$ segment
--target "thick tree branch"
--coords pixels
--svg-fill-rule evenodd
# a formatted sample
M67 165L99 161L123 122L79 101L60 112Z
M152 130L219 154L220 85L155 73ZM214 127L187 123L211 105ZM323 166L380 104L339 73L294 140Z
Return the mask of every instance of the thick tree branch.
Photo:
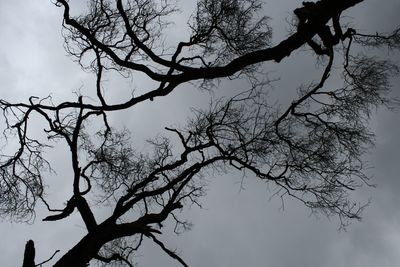
M35 251L34 242L31 240L30 240L26 243L25 247L23 263L22 267L35 267Z

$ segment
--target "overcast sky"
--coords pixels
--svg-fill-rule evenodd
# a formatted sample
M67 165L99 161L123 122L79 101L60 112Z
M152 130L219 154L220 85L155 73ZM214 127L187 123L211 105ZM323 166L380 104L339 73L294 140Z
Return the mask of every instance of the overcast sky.
M335 218L309 216L311 212L295 201L287 199L284 211L279 198L270 199L271 193L265 185L250 178L244 180L245 190L240 190L240 177L229 175L213 178L208 195L203 201L204 210L194 208L184 213L194 224L193 230L177 236L167 233L162 238L170 248L179 250L183 258L193 267L208 266L231 267L248 266L287 267L291 266L302 267L318 266L325 267L377 267L391 267L400 265L400 182L399 178L400 160L400 113L389 112L382 109L373 117L371 126L377 134L376 146L365 158L374 168L369 171L377 188L363 187L353 196L361 201L371 199L373 203L365 210L362 222L355 222L344 231L338 231L339 224ZM9 101L26 101L30 95L45 96L51 93L55 101L74 98L73 90L93 90L93 75L85 72L65 54L61 32L62 10L52 5L50 0L27 1L23 0L0 0L0 97ZM85 234L83 224L76 215L62 222L48 223L40 221L46 214L39 210L38 217L33 225L11 223L5 220L0 223L0 266L11 267L21 266L24 244L29 239L34 239L37 251L36 262L47 259L56 249L62 249L61 255ZM191 88L182 88L164 100L158 100L149 105L140 105L132 111L129 120L114 121L131 129L136 139L140 140L153 136L165 126L187 116L189 106L196 106L200 102L205 103L211 95ZM399 24L400 2L396 0L367 0L346 14L354 27L372 32L389 31ZM310 75L315 66L299 52L279 66L271 66L274 75L282 79L274 85L274 92L286 102L299 83L311 81L317 77ZM286 21L294 8L300 5L301 1L287 1L269 0L266 6L266 14L271 17L275 41L285 36L288 25ZM70 191L70 185L62 178L70 172L64 163L68 155L56 152L50 155L59 176L51 176L50 184L60 185L56 191L52 190L49 196L61 206ZM149 243L145 243L137 258L140 266L148 267L157 266L171 267L178 264ZM108 87L115 89L110 97L119 97L125 94L123 88L130 88L129 82L116 77L109 77ZM393 96L400 96L400 83L398 78L393 87ZM193 1L181 0L186 9L192 7ZM175 31L176 38L187 37ZM135 86L140 87L140 80L134 80ZM390 52L385 52L388 56L396 58ZM227 87L236 86L232 82Z

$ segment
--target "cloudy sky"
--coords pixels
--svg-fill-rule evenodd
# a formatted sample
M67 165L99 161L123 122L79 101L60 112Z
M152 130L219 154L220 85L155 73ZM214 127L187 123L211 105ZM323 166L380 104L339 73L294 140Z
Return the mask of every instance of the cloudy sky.
M240 177L228 175L213 179L202 210L193 208L184 214L194 222L194 229L177 237L167 232L163 238L171 249L177 248L183 258L192 266L229 266L308 267L312 266L331 267L359 266L370 267L392 267L400 264L400 181L399 177L400 161L400 112L391 112L381 109L374 115L371 126L377 134L376 146L365 158L374 168L368 171L374 178L375 188L364 187L353 196L361 201L371 199L373 203L365 210L362 222L355 222L344 231L338 231L339 224L335 218L309 216L311 212L297 202L287 199L284 210L279 198L270 199L271 193L268 188L250 177L244 181L245 190L240 190ZM51 93L55 101L74 98L73 91L92 89L94 76L85 72L65 54L61 32L61 22L62 10L54 6L50 0L27 1L23 0L0 0L0 97L9 101L26 101L30 95L45 96ZM11 267L21 266L24 244L29 239L34 239L37 250L37 262L47 259L56 249L62 250L62 254L81 238L85 232L82 222L75 215L60 223L45 223L40 220L45 214L39 206L38 217L33 225L13 223L3 220L0 225L0 266ZM165 99L147 106L142 105L133 110L129 120L114 121L131 129L136 139L140 140L153 136L165 126L187 116L189 106L196 106L200 102L206 102L210 94L184 87ZM400 1L395 0L367 0L344 15L356 28L370 32L389 31L399 24ZM283 102L288 101L298 84L315 79L312 75L304 80L315 67L314 63L309 63L299 51L291 58L279 66L271 66L272 73L281 79L273 89ZM288 25L286 21L294 8L300 5L301 1L285 1L269 0L266 6L266 14L271 17L275 41L285 36ZM53 152L50 156L59 176L51 176L50 184L57 184L57 189L48 194L60 205L65 201L70 189L62 178L69 173L68 167L63 163L68 155ZM167 257L160 250L146 242L136 258L140 266L177 266L176 262ZM110 77L106 86L115 89L113 97L122 97L131 84L118 77ZM398 78L394 83L393 96L400 96L400 82ZM186 9L193 7L193 1L180 0ZM182 38L181 33L175 32L173 38ZM400 58L387 51L383 55ZM140 87L140 80L134 80L135 86Z

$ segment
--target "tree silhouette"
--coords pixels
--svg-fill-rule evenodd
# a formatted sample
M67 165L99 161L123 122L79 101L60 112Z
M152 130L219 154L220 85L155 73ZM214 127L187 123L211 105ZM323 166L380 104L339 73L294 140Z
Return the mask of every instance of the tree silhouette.
M6 124L4 136L9 139L16 138L19 144L16 152L1 156L0 213L15 220L27 220L34 214L36 203L42 201L51 213L43 221L56 221L64 219L75 212L80 214L88 233L57 261L54 266L87 266L92 259L107 264L133 266L132 257L144 238L150 239L166 253L185 267L189 264L158 239L168 216L176 222L176 231L189 229L190 223L180 218L178 211L199 201L205 194L208 175L217 175L233 168L276 186L278 195L293 197L314 211L337 216L344 227L351 219L359 219L364 206L355 204L349 197L349 192L369 181L363 170L362 155L373 142L373 135L367 127L371 111L378 106L389 104L390 77L399 73L397 66L389 60L353 53L353 46L400 48L399 28L388 35L362 33L341 24L341 13L358 4L363 0L325 0L305 3L293 11L293 32L278 44L272 44L270 28L261 3L257 0L199 0L189 22L190 38L171 46L166 46L164 35L170 25L170 20L179 9L173 1L133 0L90 0L87 12L77 16L71 16L69 1L57 0L55 5L63 9L63 29L66 50L83 68L96 74L97 80L92 99L79 95L76 101L53 103L51 97L41 99L32 96L27 103L0 102ZM142 153L133 148L129 132L112 127L108 118L109 112L130 110L140 103L168 95L181 85L198 82L202 88L210 89L214 82L227 78L248 78L252 87L233 96L212 101L208 109L194 110L184 127L165 127L176 139L160 136L148 141L149 152ZM285 109L269 102L266 86L270 81L265 81L260 73L268 61L279 63L301 47L310 48L324 67L318 82L300 86L298 96ZM52 169L44 153L53 142L64 142L69 148L73 173L70 179L73 193L63 209L55 210L46 200L46 172ZM151 81L141 93L114 104L104 96L104 72L116 71L123 75L144 75ZM109 203L113 210L106 219L99 223L92 209L91 200L95 196ZM29 124L33 114L46 122L45 140L35 137ZM28 241L23 266L34 266L34 243ZM327 82L333 74L342 78L342 86L332 88ZM100 119L101 125L90 123ZM332 69L340 65L341 71Z

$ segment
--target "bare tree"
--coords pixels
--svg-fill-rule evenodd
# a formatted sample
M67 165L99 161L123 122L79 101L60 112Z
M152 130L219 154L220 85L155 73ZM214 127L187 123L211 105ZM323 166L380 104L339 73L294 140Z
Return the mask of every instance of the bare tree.
M164 44L164 35L171 24L169 20L180 8L172 0L90 0L87 13L72 17L68 0L57 0L55 5L63 9L63 25L66 50L85 68L96 73L95 99L78 96L76 101L56 103L49 97L42 99L32 96L27 103L0 102L6 122L5 137L19 140L16 152L1 156L0 214L18 220L27 220L33 215L38 201L45 203L51 213L43 221L60 221L74 212L80 213L88 233L57 261L54 266L87 266L92 259L107 264L133 266L132 257L141 245L144 238L150 239L166 253L184 266L189 265L158 238L168 217L176 221L175 231L187 230L191 225L176 212L193 204L200 205L200 198L205 195L206 177L233 169L252 175L276 187L277 195L293 197L316 212L338 216L343 227L352 219L358 219L364 206L356 204L349 198L349 192L369 181L363 170L362 154L373 144L373 134L368 128L370 113L376 107L389 104L390 77L399 73L397 66L389 60L353 53L353 46L400 48L400 29L388 35L360 33L341 24L341 13L358 4L363 0L325 0L305 3L294 11L294 28L292 33L278 44L272 44L270 28L261 3L257 0L199 0L189 22L190 38L170 47ZM133 148L129 132L112 127L108 119L109 112L130 110L138 104L168 95L179 86L196 81L205 89L220 79L248 77L252 87L233 96L212 101L208 109L194 110L185 127L164 129L176 139L160 136L148 141L149 153L142 153ZM299 95L285 109L270 103L266 91L266 84L258 74L269 61L279 63L301 47L309 47L324 66L319 81L299 87ZM53 142L64 142L69 148L73 173L70 179L73 193L64 208L56 210L46 200L46 173L52 169L43 152ZM116 71L124 75L144 75L152 81L143 92L119 103L111 103L104 95L103 76L106 71ZM103 221L97 221L91 205L94 194L110 204L114 211ZM44 130L47 140L40 139L31 132L29 123L33 114L40 117L47 124ZM335 89L327 85L334 66L341 66L342 85ZM34 244L29 240L24 266L34 266ZM101 118L101 126L89 124L96 118ZM171 145L178 142L180 147Z

